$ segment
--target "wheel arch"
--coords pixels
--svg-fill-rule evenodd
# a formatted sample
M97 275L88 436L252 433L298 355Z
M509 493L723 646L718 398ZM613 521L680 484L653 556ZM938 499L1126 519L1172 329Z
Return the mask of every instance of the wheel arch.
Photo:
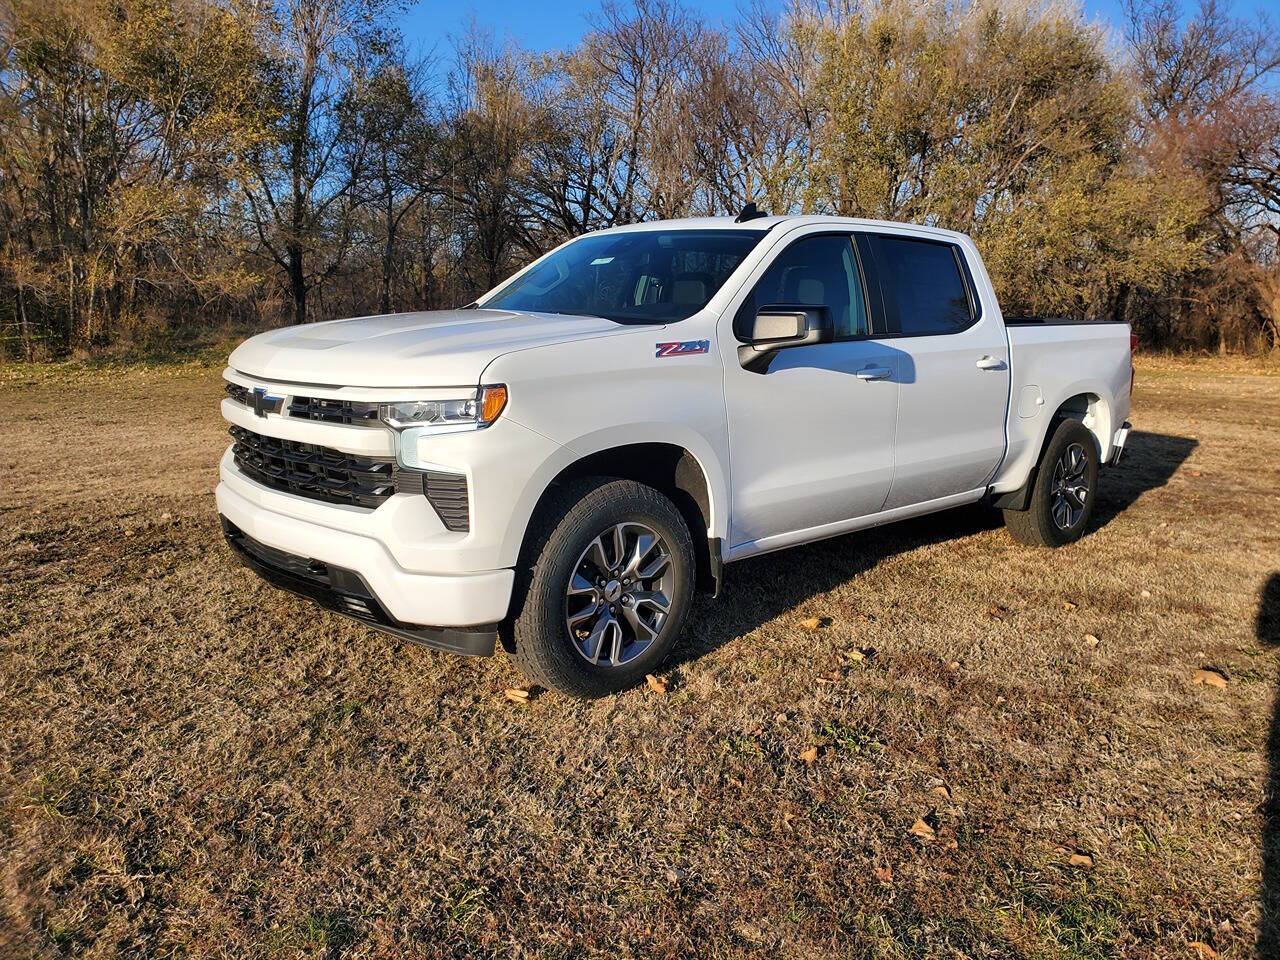
M1056 423L1064 419L1074 419L1080 421L1095 438L1101 460L1106 461L1114 429L1110 407L1101 392L1094 390L1081 390L1061 401L1050 418L1041 441L1039 456L1043 456L1043 452Z
M1101 391L1080 388L1059 402L1052 415L1047 418L1036 447L1036 454L1023 485L1018 488L995 496L992 500L995 506L1005 509L1024 510L1029 500L1046 449L1059 422L1069 419L1079 421L1095 439L1101 463L1106 463L1113 433L1111 411Z
M545 507L555 490L566 482L583 477L598 476L633 480L654 487L672 500L689 527L695 550L699 586L714 588L719 581L721 560L715 524L720 503L712 480L701 459L692 451L680 444L666 441L638 441L614 446L605 446L580 456L563 467L546 485L534 506L521 549L522 558L530 548L528 533L535 525L533 521Z

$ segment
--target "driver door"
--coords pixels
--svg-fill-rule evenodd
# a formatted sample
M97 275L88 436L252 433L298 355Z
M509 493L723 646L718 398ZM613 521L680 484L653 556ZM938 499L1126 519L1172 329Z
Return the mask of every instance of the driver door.
M866 291L857 251L849 233L820 232L803 235L789 243L753 278L751 290L736 314L738 330L742 319L766 307L827 308L835 329L834 342L779 349L762 371L744 370L736 353L737 337L722 336L731 469L730 549L742 555L787 544L803 531L879 512L887 499L894 473L894 445L900 377L899 352L877 337L869 322Z

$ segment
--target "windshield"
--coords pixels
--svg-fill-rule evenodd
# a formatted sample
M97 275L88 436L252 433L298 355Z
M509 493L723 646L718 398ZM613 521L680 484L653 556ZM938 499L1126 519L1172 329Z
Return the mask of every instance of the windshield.
M732 230L652 230L589 235L567 245L484 301L483 308L596 316L622 323L662 323L686 319L703 307L764 235L764 231L736 229Z

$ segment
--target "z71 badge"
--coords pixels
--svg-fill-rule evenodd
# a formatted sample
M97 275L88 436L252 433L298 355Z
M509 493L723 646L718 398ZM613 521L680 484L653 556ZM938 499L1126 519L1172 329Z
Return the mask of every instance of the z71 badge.
M709 353L709 340L697 340L694 341L656 343L656 358L662 358Z

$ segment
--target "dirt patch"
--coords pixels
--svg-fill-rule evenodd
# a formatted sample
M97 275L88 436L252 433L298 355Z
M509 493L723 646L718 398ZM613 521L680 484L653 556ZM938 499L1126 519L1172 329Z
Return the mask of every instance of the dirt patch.
M233 563L219 536L211 493L225 439L217 367L7 370L0 391L6 414L0 472L0 955L649 956L1175 956L1197 940L1230 957L1274 949L1280 902L1279 836L1266 791L1277 758L1275 612L1280 558L1280 378L1241 364L1158 360L1139 369L1132 441L1122 468L1104 473L1097 529L1076 546L1048 553L1014 545L988 510L960 510L734 565L720 601L699 601L661 697L648 687L589 705L542 693L519 705L502 694L521 679L509 660L465 661L390 640L268 588ZM1221 671L1225 689L1192 683L1198 668Z

